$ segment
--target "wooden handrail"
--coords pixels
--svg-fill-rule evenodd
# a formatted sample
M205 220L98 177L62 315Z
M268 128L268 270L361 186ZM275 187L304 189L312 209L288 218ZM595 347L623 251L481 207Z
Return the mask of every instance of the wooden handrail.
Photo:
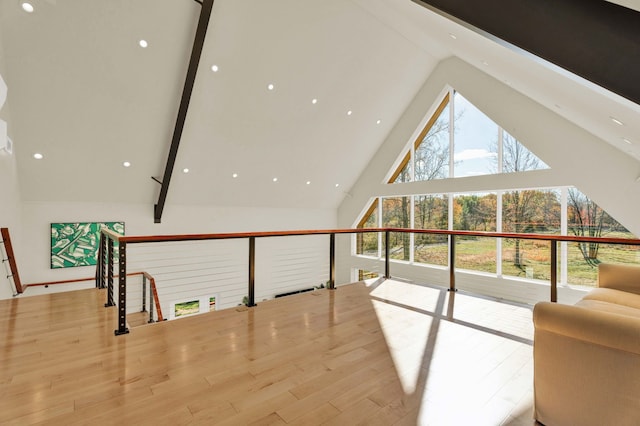
M28 287L45 286L63 284L74 283L78 282L91 281L95 281L95 277L92 277L88 278L83 278L64 280L57 281L43 282L27 284L24 287L26 288Z
M390 233L438 234L451 236L449 240L450 263L449 268L450 276L449 291L456 291L455 280L455 245L456 237L473 237L523 239L545 241L549 241L552 258L550 288L551 293L550 298L552 302L557 302L557 241L588 243L631 245L640 245L640 239L610 238L581 237L577 236L521 233L514 233L450 230L390 228L371 228L281 231L201 234L166 235L144 236L122 236L106 229L102 229L102 235L112 240L108 246L113 247L113 242L118 242L120 249L119 263L121 272L126 271L126 259L125 252L127 244L232 239L249 239L249 257L248 306L254 306L255 254L255 238L318 235L330 235L330 276L333 280L334 273L335 235L340 234L384 233L385 238L385 278L391 278L390 269L389 237ZM126 299L118 303L120 311L119 315L120 321L115 334L119 335L129 333L124 320L126 305ZM122 295L126 290L126 277L121 276L119 280L119 290ZM154 281L153 292L156 304L161 315ZM112 288L110 276L108 289ZM331 288L335 287L332 282Z
M151 291L154 299L154 303L156 307L157 317L158 315L158 321L164 321L164 320L157 290L154 277L145 271L141 271L143 272L128 273L127 276L142 275L149 280L150 286Z
M158 317L158 321L164 321L161 306L159 301L159 297L157 291L155 283L155 279L152 277L148 276L150 284L150 287L152 291L156 308L157 315Z
M56 281L45 282L33 283L27 284L22 287L26 288L28 287L43 286L65 284L78 282L91 281L95 281L96 277L89 277L85 278L81 278L64 280ZM135 272L133 273L127 273L127 276L144 275L151 279L151 276L146 272ZM119 276L118 275L114 275L114 278Z
M0 234L5 247L7 258L14 283L16 288L16 292L19 294L23 293L24 289L21 283L13 249L8 228L0 228Z
M597 237L584 237L564 235L521 233L512 233L477 231L422 229L398 228L354 228L348 229L306 230L256 232L201 234L187 234L144 236L123 236L105 229L101 232L108 234L109 238L119 242L130 243L169 242L226 239L232 239L294 236L341 234L380 232L391 232L425 234L435 234L461 236L468 236L535 240L577 242L588 242L606 244L617 244L640 245L640 239L611 238Z

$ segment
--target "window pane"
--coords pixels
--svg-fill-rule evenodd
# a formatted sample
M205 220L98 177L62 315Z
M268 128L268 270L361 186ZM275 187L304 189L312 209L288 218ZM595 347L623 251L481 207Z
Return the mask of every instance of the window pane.
M415 149L415 181L422 181L445 178L449 177L449 134L450 124L449 113L450 109L448 103L429 130L426 135Z
M396 228L410 228L410 197L398 197L396 198L383 198L383 209L382 226ZM410 233L396 233L392 232L390 235L390 258L409 261L410 257L409 253L410 249L409 240L410 242Z
M485 194L458 194L454 196L454 218L453 229L458 230L483 231L496 231L496 204L497 198L495 193L487 193Z
M571 188L568 192L567 208L568 222L568 235L591 237L634 238L636 237L594 202L575 188ZM597 265L602 262L621 263L637 263L636 249L614 245L606 245L595 243L568 243L568 283L595 286L597 282Z
M519 172L531 170L549 169L547 165L515 138L505 131L503 134L503 167L502 171L505 173Z
M356 234L356 254L378 257L378 233L371 232L371 233ZM367 214L359 224L358 228L374 228L378 227L378 198L373 203L371 208L367 213Z
M512 276L531 279L550 280L550 244L548 241L513 239L504 239L502 245L502 251L503 255L502 264L502 274L506 276Z
M561 209L560 194L559 190L518 190L504 193L502 198L503 220L503 232L524 233L560 234Z
M503 216L503 231L513 233L530 233L559 235L561 230L560 224L561 218L560 192L556 190L521 190L504 193L502 202ZM504 239L502 245L502 275L548 280L550 279L550 243L545 241L514 239Z
M454 147L454 177L459 177L491 174L496 173L496 146L498 135L498 126L459 93L455 93L454 100L455 104Z
M483 231L496 231L497 196L493 193L486 194L460 194L454 196L454 230ZM496 238L474 237L466 237L456 236L456 268L468 269L492 273L496 273Z
M376 271L358 270L358 281L362 281L377 278L381 275Z
M414 228L419 229L433 229L446 230L448 227L448 195L426 195L426 196L415 196L414 221ZM448 265L448 235L420 234L415 234L414 249L414 259L416 262L446 266Z
M411 161L407 161L404 165L405 166L399 165L403 167L402 168L398 174L399 175L395 177L391 183L396 183L411 182Z
M579 245L575 243L568 243L568 258L567 262L568 270L568 283L576 285L590 286L594 287L597 286L597 267L585 261L583 252ZM597 263L636 264L640 263L640 247L636 246L597 244L590 245L585 250L592 250L597 249ZM627 236L617 235L609 235L607 236L624 238Z
M466 237L456 236L455 261L455 265L456 269L464 269L490 273L496 273L496 257L497 253L496 246L496 239L484 237Z

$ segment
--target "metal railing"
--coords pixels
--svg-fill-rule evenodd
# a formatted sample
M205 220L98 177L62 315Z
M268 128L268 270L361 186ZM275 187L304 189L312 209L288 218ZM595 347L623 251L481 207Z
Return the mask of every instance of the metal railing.
M148 307L149 318L148 323L156 322L155 317L159 321L165 321L160 303L154 277L146 271L129 273L126 272L126 256L122 256L122 250L126 248L118 239L119 235L105 228L101 234L99 245L96 273L95 276L96 288L107 288L107 300L104 307L116 306L113 292L114 290L114 279L118 279L119 285L118 303L120 316L118 321L119 327L115 334L120 334L127 333L126 322L126 287L127 277L136 276L142 276L142 301L141 312L147 312ZM114 274L114 248L115 242L118 242L119 248L119 265L118 274ZM124 330L121 326L124 320ZM149 291L147 292L147 284ZM156 312L154 315L154 307Z
M118 243L118 327L115 331L116 335L129 333L126 323L127 249L128 244L153 243L185 241L248 239L249 243L248 255L247 306L251 307L255 306L256 254L256 238L304 236L309 235L329 235L329 275L328 288L335 291L336 235L343 234L382 233L384 237L384 279L391 278L390 249L390 233L438 234L449 236L449 291L456 291L455 272L455 251L456 237L484 237L548 241L550 245L550 300L557 303L557 267L558 261L557 242L564 242L612 244L640 246L640 239L601 238L553 235L487 232L471 231L429 230L394 228L359 228L354 229L312 230L240 233L200 234L152 236L122 236L104 228L101 235L100 259L97 272L98 286L107 287L107 302L104 306L116 306L113 295L114 287L114 272L113 263L114 244Z

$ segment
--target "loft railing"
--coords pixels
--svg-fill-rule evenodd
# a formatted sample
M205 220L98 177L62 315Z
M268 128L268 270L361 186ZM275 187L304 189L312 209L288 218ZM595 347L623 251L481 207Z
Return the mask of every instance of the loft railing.
M116 306L113 291L113 285L114 279L120 280L120 274L114 274L113 264L115 255L114 241L118 241L114 237L119 235L109 231L105 232L103 229L100 239L95 280L97 288L107 288L107 300L104 307ZM126 273L126 264L125 267L119 269L119 272L125 271L126 276L124 280L126 283L126 277L138 276L142 276L141 308L141 312L149 312L148 324L158 321L165 321L159 299L155 279L152 275L145 271L139 272ZM122 297L126 315L126 286ZM147 282L149 286L147 291ZM154 308L156 312L154 315Z
M467 231L427 230L396 228L360 228L353 229L283 231L269 232L205 234L149 236L122 236L106 229L102 230L101 239L100 260L97 273L98 285L108 289L106 306L116 306L113 295L114 288L114 245L118 245L117 275L118 279L117 293L118 297L118 327L115 331L116 336L130 332L126 325L127 271L127 248L130 244L215 240L248 239L248 247L247 306L251 307L255 306L256 254L256 239L275 237L286 237L316 235L329 235L329 279L327 288L335 290L336 235L345 234L382 233L384 237L384 279L391 278L390 249L390 233L434 234L447 235L449 239L449 291L456 291L455 272L455 251L456 237L480 237L548 241L550 246L550 300L557 303L557 267L558 261L557 242L566 242L612 244L640 246L640 239L604 238L552 235Z
M151 323L155 322L154 315L154 305L157 313L157 321L164 321L161 307L154 278L147 272L135 272L137 273L128 274L128 276L138 275L142 275L142 308L141 312L147 312L147 290L146 292L147 281L149 284L149 301L148 305L149 311L149 318L148 322Z
M9 228L0 228L1 242L5 250L6 258L3 257L2 261L3 263L8 262L8 272L7 279L11 279L14 284L14 297L19 294L23 293L24 289L19 276L18 269L10 237Z
M43 286L67 284L92 281L94 277L81 278L65 280L51 281L26 284L22 284L19 274L18 267L11 241L9 230L8 228L0 228L0 234L2 238L0 244L4 245L6 258L1 259L3 263L7 262L9 266L8 271L7 279L12 279L15 287L14 297L23 293L29 287L36 287Z

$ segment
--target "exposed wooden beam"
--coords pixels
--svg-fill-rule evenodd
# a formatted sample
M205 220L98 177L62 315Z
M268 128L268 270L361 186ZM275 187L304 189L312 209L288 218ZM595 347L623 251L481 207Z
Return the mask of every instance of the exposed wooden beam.
M160 223L168 192L169 187L186 118L198 68L205 39L213 5L214 0L202 0L202 7L195 36L185 82L172 139L158 200L154 208L154 223Z
M411 0L416 3L504 44L517 47L623 97L640 105L640 85L637 80L640 73L640 12L605 1L590 0Z

